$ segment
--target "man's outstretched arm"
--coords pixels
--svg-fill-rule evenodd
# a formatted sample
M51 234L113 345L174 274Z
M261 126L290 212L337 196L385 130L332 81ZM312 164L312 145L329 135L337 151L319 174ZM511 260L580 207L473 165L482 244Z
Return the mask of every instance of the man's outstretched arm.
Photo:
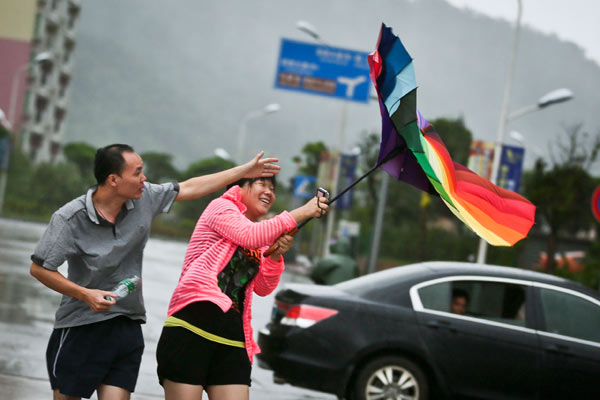
M273 164L279 160L275 158L267 158L261 159L265 152L261 152L247 163L217 173L191 178L183 182L179 183L179 192L175 200L176 201L194 200L214 192L222 188L243 178L269 177L275 175L279 172L280 166Z

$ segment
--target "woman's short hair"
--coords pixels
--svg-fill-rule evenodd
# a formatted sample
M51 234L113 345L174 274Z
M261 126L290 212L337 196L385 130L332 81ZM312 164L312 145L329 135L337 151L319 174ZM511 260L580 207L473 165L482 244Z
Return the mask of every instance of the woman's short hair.
M94 175L97 181L98 185L103 185L110 174L116 174L120 176L125 167L125 160L122 154L125 152L135 152L131 146L124 144L112 144L98 149L95 156L94 165Z
M276 186L276 178L277 177L273 176L272 177L268 177L248 178L243 178L227 186L227 190L228 189L236 185L242 187L247 183L251 185L256 181L260 180L264 181L268 181L272 183L275 190Z

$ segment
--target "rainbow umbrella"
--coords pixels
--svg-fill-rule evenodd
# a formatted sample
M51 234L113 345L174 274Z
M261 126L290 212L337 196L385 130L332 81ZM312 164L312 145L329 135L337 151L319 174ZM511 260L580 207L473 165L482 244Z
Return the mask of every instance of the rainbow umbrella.
M391 29L382 24L376 50L369 56L370 74L378 94L382 120L382 136L378 164L387 172L396 178L427 192L438 194L453 213L471 229L492 245L510 246L527 236L535 217L535 206L519 194L499 187L452 160L443 142L432 126L416 111L416 83L412 59L397 36L393 34Z
M535 206L519 194L499 187L452 160L440 137L416 109L416 83L412 59L401 42L388 27L382 24L376 50L369 55L370 75L377 91L382 119L382 137L379 155L376 165L328 201L330 205L373 172L380 167L397 179L403 181L431 194L439 195L451 211L472 230L492 245L509 246L526 237L534 222ZM302 222L290 233L294 236L311 218ZM269 255L276 249L274 244L263 256Z

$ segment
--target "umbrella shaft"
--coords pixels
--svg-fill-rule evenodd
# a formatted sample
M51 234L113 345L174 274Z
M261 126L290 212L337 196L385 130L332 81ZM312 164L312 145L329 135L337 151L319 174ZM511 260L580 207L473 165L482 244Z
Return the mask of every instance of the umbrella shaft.
M379 162L372 168L348 186L335 196L329 200L329 205L333 204L334 202L351 189L382 165L396 156L403 150L406 148L406 145L398 147L395 148ZM297 230L301 229L305 225L314 218L310 218L305 220L296 227Z
M405 146L395 148L379 162L372 168L352 183L331 199L330 199L329 203L330 205L336 201L340 197L351 189L369 175L382 165L399 154L405 147Z

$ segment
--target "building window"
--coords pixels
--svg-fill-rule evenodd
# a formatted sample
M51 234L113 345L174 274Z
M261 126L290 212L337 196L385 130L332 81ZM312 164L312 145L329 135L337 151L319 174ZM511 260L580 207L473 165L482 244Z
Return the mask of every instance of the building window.
M54 114L55 120L54 129L54 133L59 133L61 127L65 117L66 111L65 109L61 107L56 107L55 110Z
M35 102L35 122L36 124L41 122L43 118L48 102L48 98L37 95Z
M52 72L53 64L51 61L45 61L40 64L41 74L41 86L46 85L48 78Z
M31 152L30 154L32 158L35 158L35 156L42 145L43 141L43 137L42 135L38 133L32 132L30 135L30 148Z
M53 164L56 160L61 151L61 147L60 143L54 142L52 142L50 146L51 163L52 162Z
M70 81L70 76L66 74L62 73L61 74L59 78L59 95L61 98L65 96L67 88L68 88Z
M77 18L77 11L75 11L72 9L70 9L67 18L67 24L69 29L74 29L75 22Z

